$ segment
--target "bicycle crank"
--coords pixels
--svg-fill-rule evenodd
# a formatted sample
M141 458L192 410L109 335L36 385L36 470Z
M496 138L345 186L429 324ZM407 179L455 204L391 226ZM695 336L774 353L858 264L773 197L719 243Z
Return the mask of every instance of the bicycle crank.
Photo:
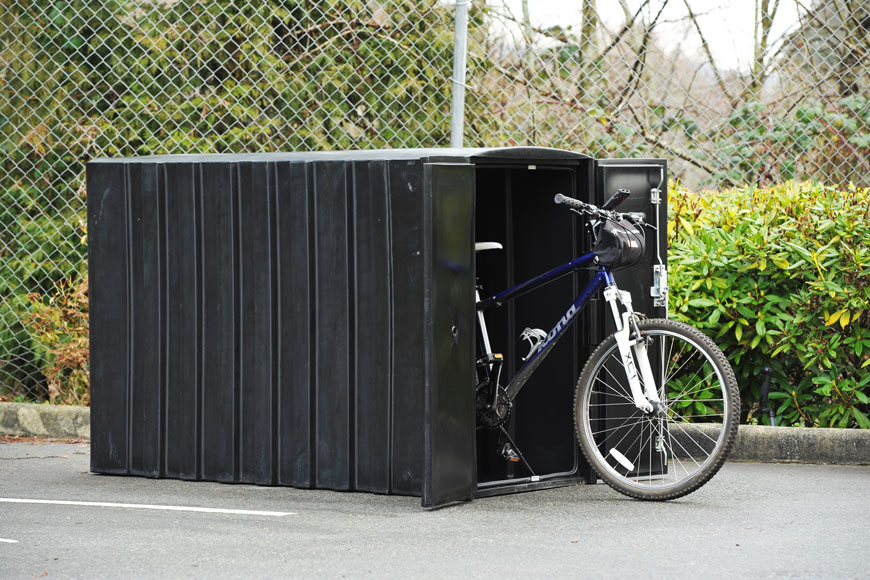
M512 403L508 399L504 388L499 386L495 394L493 394L493 384L483 383L476 388L476 409L481 425L490 429L496 429L503 425L509 417L512 407Z

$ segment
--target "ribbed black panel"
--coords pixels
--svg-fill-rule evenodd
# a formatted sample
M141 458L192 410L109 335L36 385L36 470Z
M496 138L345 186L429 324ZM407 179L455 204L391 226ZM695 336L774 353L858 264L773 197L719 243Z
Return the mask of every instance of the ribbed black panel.
M197 474L196 453L199 414L197 410L198 364L197 338L198 314L198 295L196 249L198 245L196 215L198 196L194 164L170 164L165 167L166 279L166 309L167 325L165 334L166 378L166 476L195 480ZM133 303L134 312L141 306Z
M314 193L309 187L309 166L302 163L276 163L276 197L278 262L278 300L280 316L279 355L280 380L278 384L278 424L279 434L278 475L280 484L304 487L313 485L311 465L313 396L312 372L316 340L316 322L313 313L313 243L309 217Z
M203 479L230 482L235 478L235 445L236 389L239 376L238 372L235 294L236 278L235 224L237 216L238 198L236 194L238 181L236 167L228 164L208 168L200 167L202 179L201 231L202 263L198 265L203 281L201 296L202 306L202 419L201 423L202 453L201 475Z
M96 196L90 205L93 332L94 471L150 476L414 494L421 494L423 398L422 265L422 163L418 160L321 161L239 160L224 162L150 162L147 158L123 163L96 163L89 165L89 183Z
M240 259L238 269L240 281L240 319L238 325L240 332L239 392L240 416L240 482L272 483L272 374L278 371L272 360L272 318L278 314L272 312L272 255L277 249L273 247L271 234L274 188L270 188L269 165L262 163L241 163L238 167L239 195Z
M127 165L130 208L130 300L133 305L130 332L132 341L131 358L132 371L130 389L130 471L134 474L155 477L160 474L160 435L162 427L161 406L161 356L160 291L161 270L164 260L161 255L160 216L161 206L159 196L160 177L157 166Z
M423 178L420 164L415 162L398 160L388 163L390 189L391 239L393 314L392 402L391 473L391 488L394 492L420 495L423 473L423 405L422 392L424 379L423 280Z
M383 162L354 163L353 181L354 267L355 292L352 301L355 306L354 336L356 346L355 359L354 433L352 438L355 460L354 489L385 493L390 489L390 407L392 386L391 351L393 332L390 250L390 226L387 164Z
M350 488L349 473L349 425L352 390L350 371L352 326L349 301L353 280L349 279L348 198L348 184L347 167L342 163L319 162L314 164L313 186L316 193L314 205L315 253L315 334L316 345L315 378L316 432L315 485L320 488L345 489Z
M91 404L92 470L103 473L130 473L130 465L128 443L131 432L129 417L129 340L130 332L129 311L130 289L128 285L128 192L125 165L121 163L108 163L100 166L100 171L88 173L89 279Z

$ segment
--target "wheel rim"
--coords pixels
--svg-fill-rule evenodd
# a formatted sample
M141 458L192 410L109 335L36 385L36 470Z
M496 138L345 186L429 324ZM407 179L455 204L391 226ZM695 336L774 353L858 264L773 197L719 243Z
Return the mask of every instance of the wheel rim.
M668 491L704 477L709 467L720 454L731 420L731 402L723 373L712 356L695 340L682 334L664 329L647 329L642 333L651 341L648 351L659 394L664 406L662 411L647 415L634 407L617 346L613 344L599 360L592 371L591 387L585 390L583 404L583 422L587 453L592 453L603 471L600 475L620 484L643 491Z

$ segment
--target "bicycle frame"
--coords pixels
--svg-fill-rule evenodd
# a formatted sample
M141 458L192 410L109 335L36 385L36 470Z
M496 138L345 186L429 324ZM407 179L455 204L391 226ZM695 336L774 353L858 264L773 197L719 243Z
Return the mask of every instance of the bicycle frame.
M561 337L596 293L604 287L615 284L613 276L609 269L600 267L593 279L583 288L569 308L543 340L512 379L505 389L508 400L513 401L532 374L543 361ZM578 271L592 264L595 257L593 253L589 253L518 285L482 300L477 303L477 310L482 311L494 306L499 306L506 301L511 300L571 273Z

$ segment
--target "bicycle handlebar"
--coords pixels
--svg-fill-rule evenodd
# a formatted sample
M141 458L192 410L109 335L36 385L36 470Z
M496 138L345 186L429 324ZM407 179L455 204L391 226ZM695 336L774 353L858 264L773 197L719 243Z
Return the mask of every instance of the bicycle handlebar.
M598 210L598 208L589 204L587 204L578 200L564 195L560 193L557 193L554 198L554 202L558 205L566 205L571 208L580 211L591 213L591 211Z
M605 210L594 205L585 203L557 192L554 198L554 202L558 205L565 205L574 210L594 216L600 219L627 219L640 224L645 224L646 215L641 212L635 212L621 213Z

